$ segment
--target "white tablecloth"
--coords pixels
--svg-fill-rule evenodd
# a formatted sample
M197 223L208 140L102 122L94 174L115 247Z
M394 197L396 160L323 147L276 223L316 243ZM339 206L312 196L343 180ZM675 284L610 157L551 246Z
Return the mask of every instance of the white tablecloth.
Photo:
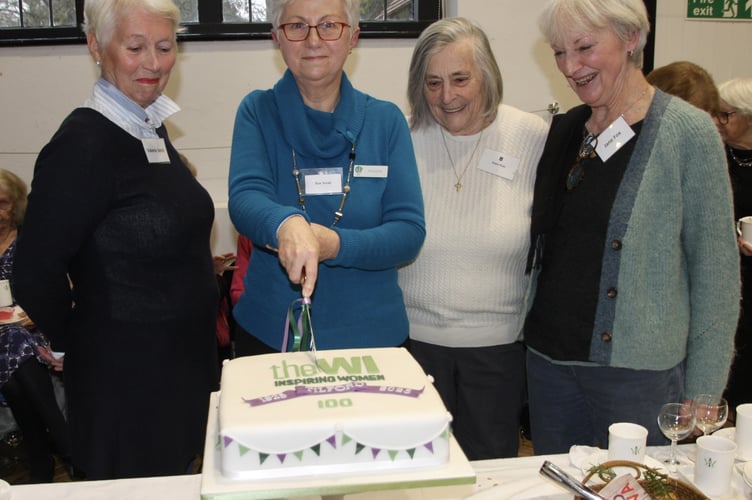
M470 485L383 491L345 495L344 500L519 500L527 499L572 500L573 496L557 484L539 474L540 467L544 460L550 460L575 477L581 478L582 472L570 463L569 455L551 455L471 462L477 474L476 485ZM13 486L11 500L199 500L201 491L201 475L196 475L151 478ZM735 469L733 490L720 500L742 500L740 473ZM649 456L665 454L665 447L649 449ZM680 447L685 454L693 454L693 444ZM305 500L317 500L321 497L304 497Z

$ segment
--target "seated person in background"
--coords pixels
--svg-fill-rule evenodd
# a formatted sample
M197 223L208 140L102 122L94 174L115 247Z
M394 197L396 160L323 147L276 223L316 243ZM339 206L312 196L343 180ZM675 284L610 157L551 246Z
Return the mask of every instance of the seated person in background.
M42 333L35 329L33 322L27 318L19 323L0 323L0 387L3 397L12 411L17 424L22 433L28 456L31 483L53 482L54 466L53 451L66 461L70 459L70 438L67 422L56 400L48 365L49 364L62 371L62 360L56 360L51 353L49 343ZM16 249L16 237L25 215L27 188L23 181L10 171L0 169L0 280L8 280L13 284L12 268Z
M247 270L251 254L252 254L253 246L249 239L242 235L238 235L237 246L237 259L235 265L236 268L233 274L230 289L230 298L233 308L238 301L244 290L244 280Z
M712 76L703 68L696 64L686 61L677 61L655 69L648 74L646 78L648 82L667 93L677 96L714 116L719 112L719 93Z

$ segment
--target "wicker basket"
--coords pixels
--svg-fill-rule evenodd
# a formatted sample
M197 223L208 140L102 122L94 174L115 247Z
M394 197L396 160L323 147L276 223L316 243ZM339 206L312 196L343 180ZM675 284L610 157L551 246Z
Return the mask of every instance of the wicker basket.
M711 500L693 486L686 483L670 477L664 472L646 466L640 463L628 461L607 461L590 470L583 479L582 483L587 485L595 491L599 491L613 478L608 475L608 470L617 467L628 467L635 471L634 475L640 484L654 500ZM590 484L589 481L596 476L602 483ZM583 500L578 495L576 499Z

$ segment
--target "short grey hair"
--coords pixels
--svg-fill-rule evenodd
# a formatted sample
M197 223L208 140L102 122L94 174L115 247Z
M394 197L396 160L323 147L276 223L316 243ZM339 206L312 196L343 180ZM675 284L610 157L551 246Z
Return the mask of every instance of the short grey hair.
M281 23L282 14L286 6L294 0L266 0L267 10L267 19L271 23L274 30L278 29ZM360 0L341 0L345 10L348 23L353 29L359 26L360 16Z
M84 21L81 27L86 35L93 33L97 41L102 48L106 47L111 40L117 25L123 17L127 16L129 12L139 9L160 17L164 17L172 22L175 35L180 29L181 14L179 9L172 0L85 0L84 11Z
M636 49L629 56L630 60L639 68L643 66L644 50L650 29L647 11L643 0L549 0L544 9L539 19L539 27L542 33L549 43L553 45L563 45L565 33L569 31L584 32L607 28L611 29L618 38L625 42L629 41L635 33L640 33Z
M735 78L722 83L718 88L720 98L727 104L735 109L742 114L748 117L752 117L752 77L746 77L744 78Z
M482 115L486 118L493 118L503 98L503 83L501 73L487 36L479 25L463 17L454 17L440 20L431 24L422 32L415 45L410 64L407 94L410 108L410 128L415 130L432 123L434 119L425 97L425 79L429 62L432 57L447 46L455 42L468 39L472 42L474 62L481 72L483 102Z

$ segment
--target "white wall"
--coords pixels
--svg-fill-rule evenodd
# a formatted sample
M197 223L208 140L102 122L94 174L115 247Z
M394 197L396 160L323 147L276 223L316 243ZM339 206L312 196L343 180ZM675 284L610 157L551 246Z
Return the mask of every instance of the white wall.
M218 252L232 249L232 234L223 208L227 198L227 172L233 119L238 102L250 89L271 87L283 73L284 65L271 41L242 41L238 42L191 42L181 44L179 59L166 92L182 106L182 111L169 120L168 127L173 143L197 166L199 179L212 195L218 206L219 235L216 245ZM39 150L49 139L65 116L88 97L97 72L84 45L67 46L0 48L0 167L14 171L27 181L31 180L34 161ZM564 111L578 102L556 69L550 51L538 33L536 19L545 0L448 0L448 13L476 19L488 33L501 68L505 86L505 102L530 111L543 110L555 99ZM687 0L660 0L657 13L655 66L659 66L675 60L686 59L702 65L711 72L719 83L734 76L752 76L752 53L741 48L752 46L752 24L716 21L690 21L683 19ZM406 112L405 84L414 40L361 40L348 61L346 69L356 87L377 97L394 101Z

